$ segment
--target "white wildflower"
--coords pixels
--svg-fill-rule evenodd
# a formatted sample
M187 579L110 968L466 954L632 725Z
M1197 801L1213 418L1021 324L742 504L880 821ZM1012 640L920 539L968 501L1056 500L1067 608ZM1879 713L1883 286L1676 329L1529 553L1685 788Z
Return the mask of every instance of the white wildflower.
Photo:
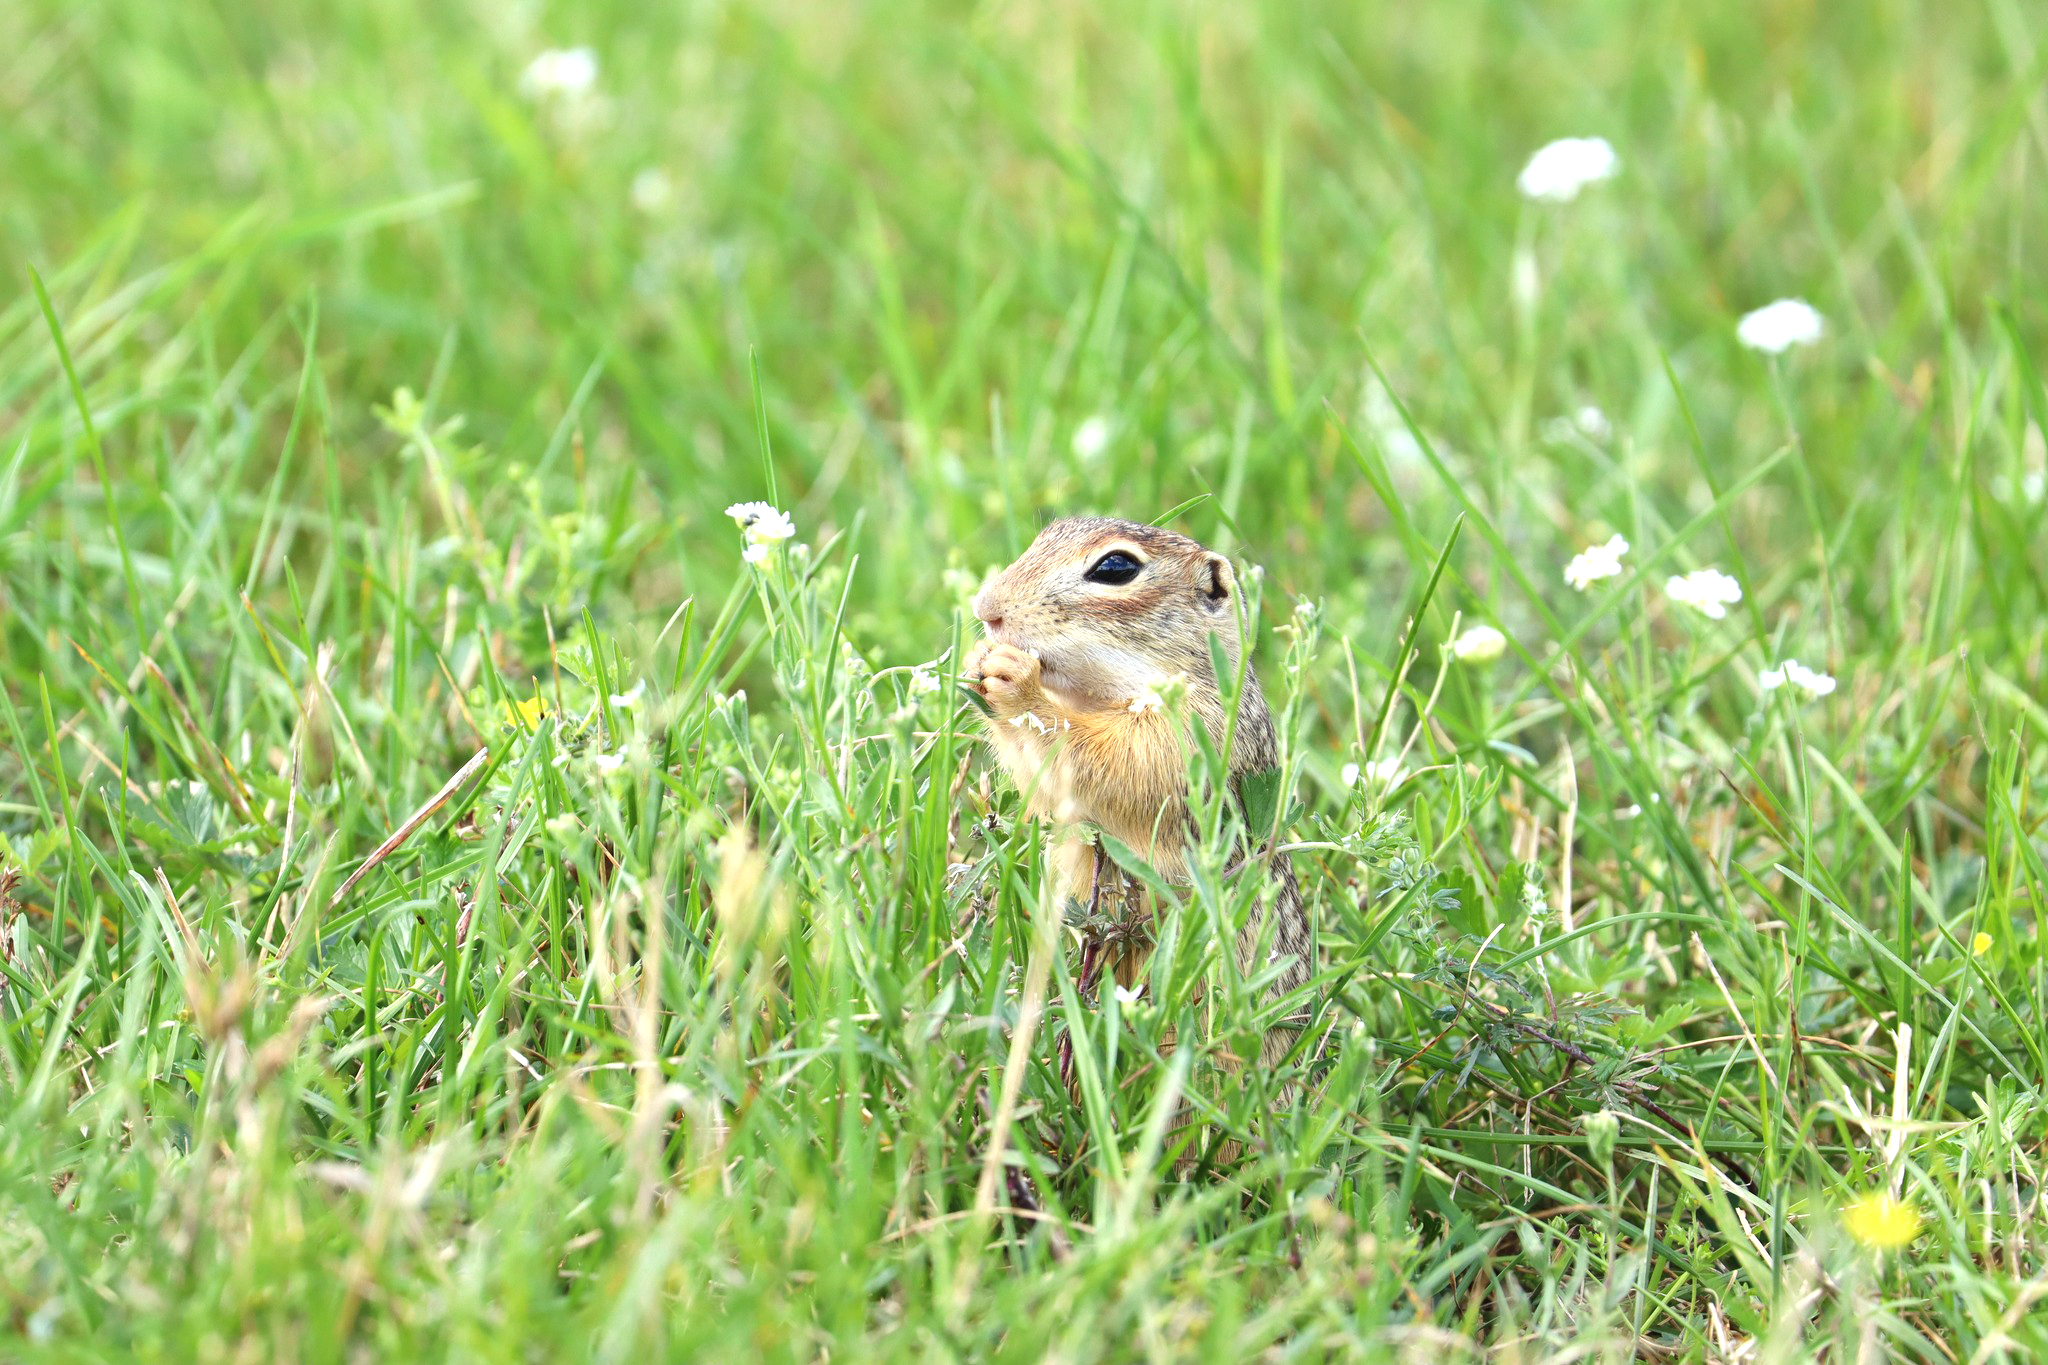
M1795 659L1787 659L1775 668L1759 670L1759 686L1765 691L1773 691L1790 684L1811 697L1822 697L1834 692L1838 682L1830 675L1807 668Z
M1071 439L1071 449L1074 456L1084 462L1094 461L1106 449L1113 434L1113 425L1107 417L1099 414L1090 416L1081 422L1075 430Z
M1363 765L1353 762L1344 764L1340 774L1343 785L1347 787L1359 787L1362 778L1366 785L1373 787L1390 787L1396 784L1406 775L1398 759L1388 758L1369 762Z
M1134 715L1162 712L1185 694L1187 679L1183 673L1157 676L1139 692L1128 705L1127 710Z
M743 562L757 566L765 565L772 552L772 546L766 543L750 542L745 545L742 551Z
M593 756L593 761L598 770L605 772L614 772L621 768L627 759L624 751L609 753L599 753Z
M1451 641L1448 647L1454 658L1461 662L1486 663L1500 658L1506 650L1507 639L1501 631L1489 625L1478 625L1468 628Z
M1559 203L1571 201L1588 185L1611 178L1619 172L1620 161L1614 147L1603 137L1559 139L1543 146L1531 158L1518 177L1517 185L1522 195L1533 200Z
M748 502L729 506L725 513L734 519L751 543L772 543L785 541L795 536L795 525L789 515L764 502Z
M1120 1005L1129 1006L1139 1002L1144 992L1144 987L1141 983L1133 986L1118 985L1114 986L1114 994Z
M649 167L636 174L629 187L629 199L633 207L642 213L652 215L658 213L670 205L674 197L674 185L668 174L658 167Z
M645 680L643 679L626 692L611 694L608 699L613 707L630 710L636 708L645 693Z
M1706 568L1669 579L1664 590L1673 601L1695 608L1712 619L1725 619L1727 606L1741 600L1741 587L1734 578L1716 569Z
M1785 297L1744 315L1737 326L1737 337L1744 346L1768 354L1779 354L1794 346L1810 345L1821 339L1826 325L1821 314L1803 299Z
M1623 536L1616 534L1603 544L1588 547L1573 557L1564 570L1564 578L1568 585L1582 593L1594 582L1617 576L1623 572L1621 558L1631 548Z
M933 694L940 690L941 684L937 671L932 665L926 664L913 665L908 682L908 692L913 698Z
M598 63L594 51L587 46L565 49L549 49L535 56L520 77L519 90L522 96L533 101L555 100L574 101L589 95L594 89L598 73Z

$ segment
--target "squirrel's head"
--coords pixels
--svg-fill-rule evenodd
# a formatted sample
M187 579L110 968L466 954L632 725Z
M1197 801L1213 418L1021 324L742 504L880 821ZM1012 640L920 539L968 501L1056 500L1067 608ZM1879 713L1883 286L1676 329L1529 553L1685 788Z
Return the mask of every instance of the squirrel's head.
M1216 635L1227 661L1234 667L1240 651L1235 578L1229 560L1186 536L1152 526L1108 518L1068 518L1048 524L1021 557L993 578L978 594L972 607L990 637L1038 655L1047 687L1107 703L1120 703L1163 677L1184 673L1192 687L1215 686L1209 638Z

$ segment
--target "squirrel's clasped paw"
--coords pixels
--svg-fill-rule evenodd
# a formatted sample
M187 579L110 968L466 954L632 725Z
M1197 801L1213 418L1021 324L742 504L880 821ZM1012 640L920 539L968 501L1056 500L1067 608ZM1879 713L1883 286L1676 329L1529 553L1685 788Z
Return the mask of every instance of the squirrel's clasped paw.
M1036 656L1009 644L985 639L970 654L963 672L964 679L974 686L998 713L1006 714L1027 706L1040 690L1041 662Z

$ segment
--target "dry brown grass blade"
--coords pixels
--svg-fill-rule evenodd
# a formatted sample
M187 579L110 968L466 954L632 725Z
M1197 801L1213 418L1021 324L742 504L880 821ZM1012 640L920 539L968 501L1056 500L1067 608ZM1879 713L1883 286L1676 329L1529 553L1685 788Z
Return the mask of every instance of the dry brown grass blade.
M436 793L409 815L406 819L343 883L330 898L327 906L330 910L338 906L349 892L373 869L405 843L423 824L476 774L489 760L488 747L480 749L451 776Z

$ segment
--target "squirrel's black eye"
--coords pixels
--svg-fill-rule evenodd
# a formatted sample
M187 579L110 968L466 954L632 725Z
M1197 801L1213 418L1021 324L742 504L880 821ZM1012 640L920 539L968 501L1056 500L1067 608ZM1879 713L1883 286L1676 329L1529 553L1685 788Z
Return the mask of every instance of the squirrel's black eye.
M1111 585L1128 584L1136 578L1143 567L1140 561L1128 554L1120 551L1112 551L1101 558L1086 572L1085 577L1090 581Z

